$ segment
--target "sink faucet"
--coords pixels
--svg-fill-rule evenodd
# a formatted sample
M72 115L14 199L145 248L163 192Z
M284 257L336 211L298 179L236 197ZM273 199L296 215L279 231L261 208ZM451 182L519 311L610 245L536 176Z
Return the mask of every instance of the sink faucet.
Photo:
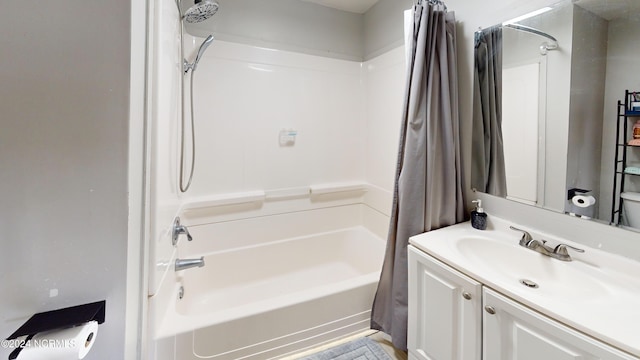
M184 270L195 267L201 267L205 266L204 257L200 257L199 259L176 259L175 264L175 272L179 271Z
M519 242L519 245L547 256L563 261L573 261L568 252L568 248L578 252L582 253L586 252L582 249L571 246L570 245L561 243L553 247L546 245L547 240L534 240L530 233L524 230L510 226L510 229L522 232L523 235Z

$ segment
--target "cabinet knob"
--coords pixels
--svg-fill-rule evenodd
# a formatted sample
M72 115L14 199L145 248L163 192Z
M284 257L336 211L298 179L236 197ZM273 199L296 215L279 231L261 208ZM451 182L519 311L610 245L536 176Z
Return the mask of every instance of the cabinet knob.
M463 298L467 300L471 300L472 298L471 294L467 292L463 292L462 295Z
M485 311L490 314L493 315L496 313L495 309L493 307L489 306L485 306Z

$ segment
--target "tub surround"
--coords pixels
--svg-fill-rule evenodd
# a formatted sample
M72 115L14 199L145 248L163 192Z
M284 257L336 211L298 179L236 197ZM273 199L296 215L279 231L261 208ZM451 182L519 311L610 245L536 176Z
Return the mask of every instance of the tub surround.
M370 308L380 265L363 273L340 259L339 245L329 247L336 259L314 269L298 270L318 279L316 288L270 299L268 295L224 312L221 302L210 312L188 313L186 303L209 297L203 287L194 285L197 272L206 273L224 261L222 255L246 254L287 242L308 240L310 248L323 243L329 234L352 233L368 250L376 249L382 257L389 219L399 127L404 86L404 50L401 46L365 62L343 60L216 40L202 57L193 83L196 118L196 173L191 189L185 194L176 194L177 140L179 136L177 97L171 90L178 80L171 69L180 63L176 56L174 3L163 1L154 5L159 30L151 50L155 55L154 117L152 131L151 222L149 329L153 345L151 357L157 360L187 359L196 355L227 353L228 358L259 353L255 358L297 351L368 328ZM175 248L171 244L171 224L177 215L189 229L194 241L181 239ZM205 267L175 273L172 266L176 258L194 258L205 256ZM295 144L281 147L278 136L284 128L297 131ZM187 35L185 39L185 56L191 58L201 40ZM280 340L264 338L270 324ZM177 298L180 285L185 285L183 304ZM220 335L221 342L202 341ZM321 279L335 280L321 285ZM234 284L227 284L226 290L233 290ZM354 262L358 256L345 256ZM283 258L276 263L290 263Z
M307 209L346 203L341 193L305 196L311 187L317 193L325 185L357 185L365 190L348 195L364 200L373 209L371 219L389 215L397 139L399 121L390 121L400 117L404 74L404 52L402 47L363 63L314 56L221 41L215 41L203 56L194 80L195 110L197 115L196 172L192 187L187 194L176 194L172 188L176 186L172 174L176 174L178 125L172 118L175 105L169 92L158 92L158 122L154 125L158 155L154 163L152 213L150 277L149 295L155 295L175 254L169 238L173 218L183 213L188 225L207 222L210 217L232 219L240 217L262 216L283 211L303 211ZM298 132L294 146L280 146L278 140L280 130L292 127ZM201 40L187 35L185 50L188 58ZM386 235L387 219L371 226ZM157 47L164 57L168 57L166 40ZM160 77L160 81L171 83L177 79ZM166 67L173 59L167 59L158 64ZM170 14L173 4L164 4ZM209 210L194 209L204 206Z
M154 163L160 180L151 209L157 214L152 225L150 300L151 357L160 360L193 357L193 340L208 332L231 336L243 331L242 326L254 327L257 320L271 318L276 314L293 319L298 330L309 339L291 337L291 323L279 332L287 340L279 345L271 341L262 350L251 345L249 351L258 352L299 340L298 345L284 346L282 350L295 351L368 328L369 311L378 275L370 274L337 282L343 298L340 306L331 302L332 296L306 299L300 294L295 305L281 302L271 314L255 310L249 325L239 320L223 319L217 314L189 315L179 314L176 304L181 277L172 270L175 259L205 256L206 264L214 264L206 256L250 249L257 245L289 239L356 228L368 234L372 244L386 238L391 204L391 193L397 143L398 122L388 120L399 117L402 89L404 76L404 50L400 48L365 63L356 63L215 41L202 59L195 82L196 95L214 102L196 102L198 117L198 137L198 158L196 177L190 192L179 196L169 189L176 182L166 179L176 168L167 158L177 158L173 147L177 141L176 122L155 123L158 146L168 138L172 147L163 149L165 155ZM176 248L171 245L171 225L175 216L179 216L194 238L192 242L181 239ZM293 126L299 131L294 147L279 147L278 131ZM345 306L344 296L354 299L342 315L302 316L310 309L339 309ZM297 94L300 88L319 87L317 92L300 98ZM220 351L198 341L199 351L209 353ZM201 269L190 269L182 272L187 279L198 271L208 271L206 266ZM289 93L281 95L272 89L287 85ZM186 286L184 298L188 300L193 287ZM248 98L259 100L250 108L245 103ZM333 144L327 151L317 152L324 144ZM246 89L254 89L255 96L245 96ZM174 329L171 324L177 318L182 319ZM194 50L195 46L186 45L186 52ZM383 106L383 100L398 104ZM328 335L314 333L316 327ZM284 119L296 119L294 124ZM340 87L343 94L335 94Z

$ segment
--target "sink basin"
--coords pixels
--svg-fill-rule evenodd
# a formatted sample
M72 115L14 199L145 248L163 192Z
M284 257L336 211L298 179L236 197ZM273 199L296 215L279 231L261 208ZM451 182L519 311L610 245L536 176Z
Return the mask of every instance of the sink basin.
M525 248L517 244L511 244L484 237L466 237L455 240L455 249L464 257L475 264L479 271L487 272L496 281L518 284L542 292L554 294L570 291L568 300L577 297L583 298L587 296L591 298L605 296L607 292L607 288L594 279L592 275L578 269L570 262L564 262ZM527 285L533 283L538 286ZM522 285L523 280L528 282Z
M537 311L594 337L634 354L640 354L640 339L637 335L640 313L638 302L640 298L640 263L632 260L573 243L569 240L545 235L550 244L565 243L586 249L580 254L568 250L574 261L564 262L518 245L522 234L509 229L509 225L517 225L494 216L489 218L489 225L486 231L474 230L468 222L414 236L410 240L411 245L491 288ZM540 232L532 231L535 239L542 239Z

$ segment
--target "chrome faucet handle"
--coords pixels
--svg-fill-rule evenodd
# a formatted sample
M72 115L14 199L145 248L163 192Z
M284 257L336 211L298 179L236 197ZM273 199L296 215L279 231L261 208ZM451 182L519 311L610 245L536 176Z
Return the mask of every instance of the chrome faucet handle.
M177 244L179 235L182 234L186 234L188 241L192 241L193 239L189 232L187 227L183 225L181 225L179 216L175 218L172 230L172 245L174 246Z
M534 241L533 238L530 233L524 230L517 228L513 226L509 226L511 230L519 231L523 233L522 237L520 240L520 244L521 246L530 247L530 244L533 245L532 242ZM535 242L539 245L538 241Z
M553 253L563 256L569 256L567 248L573 249L572 250L580 253L584 253L586 251L583 249L578 248L567 244L561 243L555 246Z

